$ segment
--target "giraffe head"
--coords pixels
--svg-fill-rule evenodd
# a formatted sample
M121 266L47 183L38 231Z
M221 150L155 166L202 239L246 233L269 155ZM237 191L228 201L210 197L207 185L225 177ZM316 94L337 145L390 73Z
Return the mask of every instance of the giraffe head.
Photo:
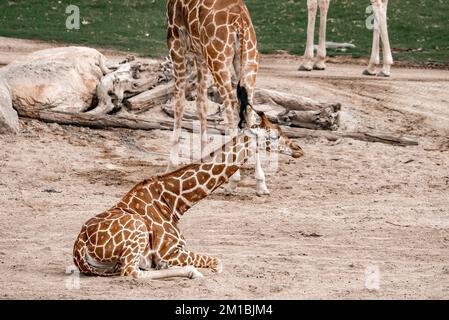
M260 123L253 125L249 128L247 128L253 135L257 135L259 144L265 147L266 151L270 152L276 148L280 153L288 155L294 158L299 158L303 156L304 152L302 148L294 142L288 138L279 125L273 124L263 112L257 110L256 114L257 113L260 118Z
M304 154L302 148L288 138L287 136L277 124L273 124L263 112L254 110L250 101L246 87L241 85L239 81L237 88L237 95L239 103L239 120L238 128L248 130L251 135L256 135L259 143L265 146L267 152L272 152L273 146L277 146L280 153L288 155L294 158L301 158ZM253 112L257 113L261 120L259 124L253 125L250 124Z

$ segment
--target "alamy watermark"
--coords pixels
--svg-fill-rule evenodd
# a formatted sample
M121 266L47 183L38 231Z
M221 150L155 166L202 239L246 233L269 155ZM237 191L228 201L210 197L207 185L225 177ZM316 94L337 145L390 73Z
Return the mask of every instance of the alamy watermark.
M81 22L80 17L80 10L78 6L74 5L68 5L66 9L66 14L70 14L69 15L66 20L66 28L69 30L79 30Z
M365 270L365 288L369 290L376 290L376 291L380 289L380 271L378 266L373 265L369 265Z
M208 161L212 160L206 157L205 157L215 150L217 150L222 146L234 138L233 130L228 130L225 135L217 134L208 136L208 142L205 153L201 156L201 145L200 122L196 120L192 124L193 129L191 133L184 131L181 132L180 147L180 152L179 156L182 163L191 163L199 160L202 158ZM278 139L272 140L262 135L256 137L258 144L257 149L263 170L265 175L269 176L278 172L279 166L280 143ZM256 164L255 160L256 160L255 156L251 156L246 163L246 164L251 166ZM255 154L256 150L252 149L252 153ZM268 142L270 146L266 146ZM252 148L256 148L255 144ZM232 162L231 158L228 159Z
M366 28L369 30L373 30L375 25L375 17L374 12L373 5L369 5L366 9L366 11L365 11L368 16L365 21Z
M70 265L72 266L67 267L64 274L68 275L65 280L65 288L68 290L79 290L80 288L80 272L78 268L74 265Z

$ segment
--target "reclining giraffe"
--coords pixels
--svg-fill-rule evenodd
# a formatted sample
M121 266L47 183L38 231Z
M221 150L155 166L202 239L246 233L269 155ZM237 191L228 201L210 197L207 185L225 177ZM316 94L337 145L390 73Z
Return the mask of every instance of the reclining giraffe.
M220 259L191 252L186 249L186 242L178 226L179 220L188 209L209 195L225 182L262 146L271 152L274 143L278 144L280 152L299 159L303 154L302 149L286 137L278 126L270 123L264 114L260 113L261 123L244 129L236 136L220 148L195 163L187 165L170 173L159 176L155 176L141 182L131 189L115 206L87 221L83 226L75 242L73 252L74 262L81 272L88 275L105 276L121 275L139 278L160 279L170 277L182 277L197 278L203 275L195 268L208 268L219 273L222 269Z
M247 8L242 0L168 0L167 7L168 31L167 42L174 70L175 84L174 111L174 128L169 163L167 171L171 171L179 165L179 150L182 120L185 104L186 70L186 58L189 53L193 53L197 71L197 95L196 104L200 121L201 147L202 156L207 144L207 73L211 72L216 86L223 101L223 106L229 127L234 136L237 128L236 113L239 102L248 105L253 105L254 88L259 65L259 56L255 31ZM256 191L258 195L270 194L265 182L265 176L258 160L256 158ZM233 191L240 179L240 175L238 171L232 178L228 187L228 191ZM232 73L233 69L237 77L238 83L236 93L232 83ZM251 110L247 118L251 124L254 120Z
M299 70L303 71L322 70L326 68L325 62L326 54L326 34L327 16L330 0L307 0L308 14L307 42L304 57L304 61ZM390 70L393 63L393 59L390 46L387 23L387 14L388 0L370 0L373 7L374 19L373 40L371 57L367 68L363 72L364 75L386 77L390 77ZM315 23L318 7L320 10L320 22L319 41L316 61L314 61L314 43ZM383 47L383 67L381 72L377 73L376 66L380 64L379 41L379 37L381 38Z

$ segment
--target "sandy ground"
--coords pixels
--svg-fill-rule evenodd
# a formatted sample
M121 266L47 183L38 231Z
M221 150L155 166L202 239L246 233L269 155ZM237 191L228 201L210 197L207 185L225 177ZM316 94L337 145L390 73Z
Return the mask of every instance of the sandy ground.
M261 88L271 88L303 95L322 101L340 101L343 105L343 130L377 130L411 135L419 139L419 146L407 148L345 139L335 142L318 139L298 140L307 155L296 161L280 155L279 171L267 177L272 196L256 197L254 191L253 168L247 167L237 195L227 196L220 190L190 210L180 223L190 250L221 257L225 271L218 275L202 270L206 278L199 280L140 281L118 278L81 277L78 281L64 272L72 265L72 245L84 221L112 205L137 182L165 170L170 132L165 131L97 130L22 120L22 130L19 136L2 136L0 142L0 299L69 299L78 298L110 299L288 299L449 298L449 71L394 68L391 80L361 77L361 66L345 64L329 64L326 72L298 73L299 59L287 56L264 56L258 84ZM6 49L0 45L0 56L7 60L14 48Z

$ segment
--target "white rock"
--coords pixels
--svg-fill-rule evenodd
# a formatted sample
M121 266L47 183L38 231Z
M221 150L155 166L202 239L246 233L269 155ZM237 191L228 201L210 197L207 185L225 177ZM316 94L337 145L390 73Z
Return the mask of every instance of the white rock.
M0 80L8 84L13 106L20 114L22 110L39 109L51 109L55 111L74 112L82 112L90 107L97 85L107 69L105 65L105 58L101 53L94 49L82 47L62 47L38 51L31 54L22 59L13 62L0 70Z
M12 102L10 94L9 89L6 84L0 81L0 134L13 133L17 133L19 129L19 122L17 113L12 106Z

